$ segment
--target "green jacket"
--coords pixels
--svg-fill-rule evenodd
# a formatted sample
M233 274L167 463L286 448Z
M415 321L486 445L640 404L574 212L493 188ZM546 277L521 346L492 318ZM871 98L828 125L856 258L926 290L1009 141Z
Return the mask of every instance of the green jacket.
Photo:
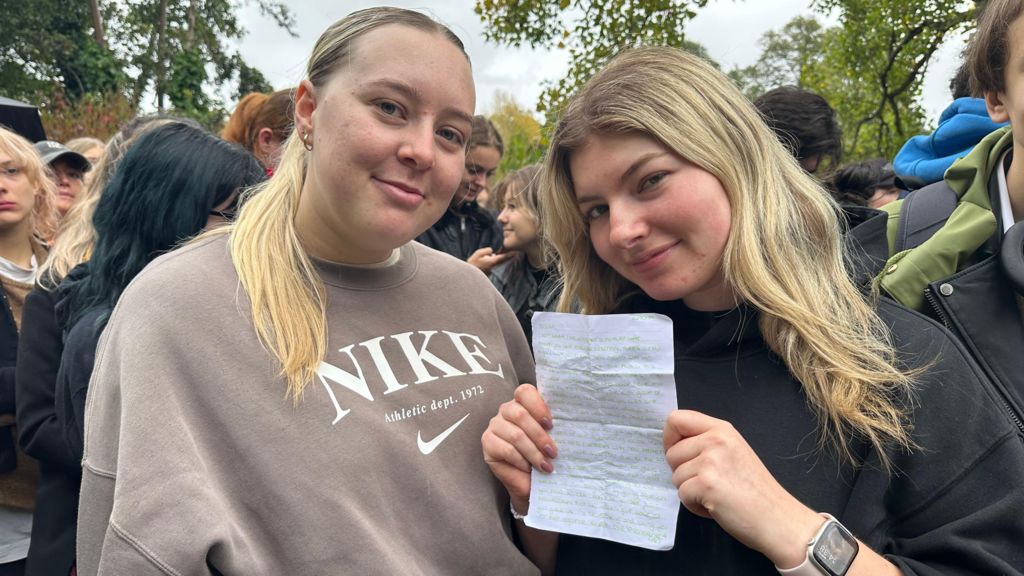
M929 283L950 276L975 262L977 250L997 231L998 217L992 210L989 186L990 176L1005 151L1013 147L1013 137L1009 126L990 133L965 157L953 164L945 173L945 181L959 197L958 203L945 225L919 246L890 256L876 282L884 292L904 305L919 311L925 311L926 305L924 291ZM890 255L893 251L903 200L888 205L882 209L889 214L887 235Z

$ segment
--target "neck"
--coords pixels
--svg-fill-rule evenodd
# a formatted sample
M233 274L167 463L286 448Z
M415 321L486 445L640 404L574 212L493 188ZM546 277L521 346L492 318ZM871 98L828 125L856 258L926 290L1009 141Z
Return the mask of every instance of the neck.
M1024 149L1017 149L1019 148L1015 143L1013 155L1010 166L1007 170L1006 177L1007 189L1014 221L1017 222L1024 220ZM1002 169L1001 165L998 169Z
M33 248L31 238L31 219L26 219L25 221L12 228L0 231L0 255L10 261L24 268L29 268L31 265L31 259L33 255Z
M535 241L530 243L529 247L524 251L529 265L536 269L542 268L544 263L543 258L543 248L540 242Z

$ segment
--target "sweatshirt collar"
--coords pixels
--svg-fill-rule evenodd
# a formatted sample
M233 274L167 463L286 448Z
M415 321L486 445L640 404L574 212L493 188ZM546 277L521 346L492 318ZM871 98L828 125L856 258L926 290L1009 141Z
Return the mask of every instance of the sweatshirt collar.
M413 277L418 267L417 257L412 241L399 248L397 262L388 266L380 267L374 267L356 266L322 260L315 257L311 258L324 283L336 287L357 290L381 290L395 287L408 281Z

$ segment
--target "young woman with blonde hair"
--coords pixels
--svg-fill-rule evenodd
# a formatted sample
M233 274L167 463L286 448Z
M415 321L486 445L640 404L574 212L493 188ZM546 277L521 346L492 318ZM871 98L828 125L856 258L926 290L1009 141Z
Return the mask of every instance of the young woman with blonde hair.
M866 266L862 243L848 253L831 199L798 165L727 78L700 59L669 47L627 50L598 72L570 102L555 130L542 177L545 235L558 251L566 278L559 309L578 301L585 313L660 312L674 319L677 392L681 409L670 414L664 428L665 455L682 504L674 549L660 553L590 538L559 536L557 571L568 574L847 574L851 576L903 574L1020 574L1024 563L1024 494L1017 485L1024 468L1022 437L966 354L939 326L887 300L872 301L853 283L847 259ZM510 492L515 511L528 513L531 469L557 470L558 423L534 387L519 387L516 400L503 405L483 437L485 459Z
M536 568L509 539L508 498L480 459L478 440L491 414L534 374L529 349L512 312L480 273L468 265L411 241L444 212L462 177L475 100L471 68L461 43L449 30L423 14L393 7L357 11L331 26L317 42L295 97L296 128L285 144L278 170L243 206L235 223L151 263L123 293L100 342L86 406L82 492L78 536L79 574L435 574L537 574Z
M30 143L18 134L0 127L0 574L22 574L27 553L39 475L38 466L15 446L17 431L15 424L15 383L17 352L23 327L25 301L38 273L38 268L46 255L45 238L52 236L56 221L56 187L49 178L44 165Z

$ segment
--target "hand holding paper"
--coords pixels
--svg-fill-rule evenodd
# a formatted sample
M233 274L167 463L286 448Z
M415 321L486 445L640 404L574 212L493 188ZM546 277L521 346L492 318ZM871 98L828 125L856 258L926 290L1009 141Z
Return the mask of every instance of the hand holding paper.
M653 549L669 549L673 546L679 503L665 459L662 435L666 416L676 408L671 319L654 314L591 316L568 314L539 313L534 316L534 343L537 362L538 386L551 409L555 426L550 433L559 443L559 456L554 474L533 471L527 525L539 529L597 537Z

